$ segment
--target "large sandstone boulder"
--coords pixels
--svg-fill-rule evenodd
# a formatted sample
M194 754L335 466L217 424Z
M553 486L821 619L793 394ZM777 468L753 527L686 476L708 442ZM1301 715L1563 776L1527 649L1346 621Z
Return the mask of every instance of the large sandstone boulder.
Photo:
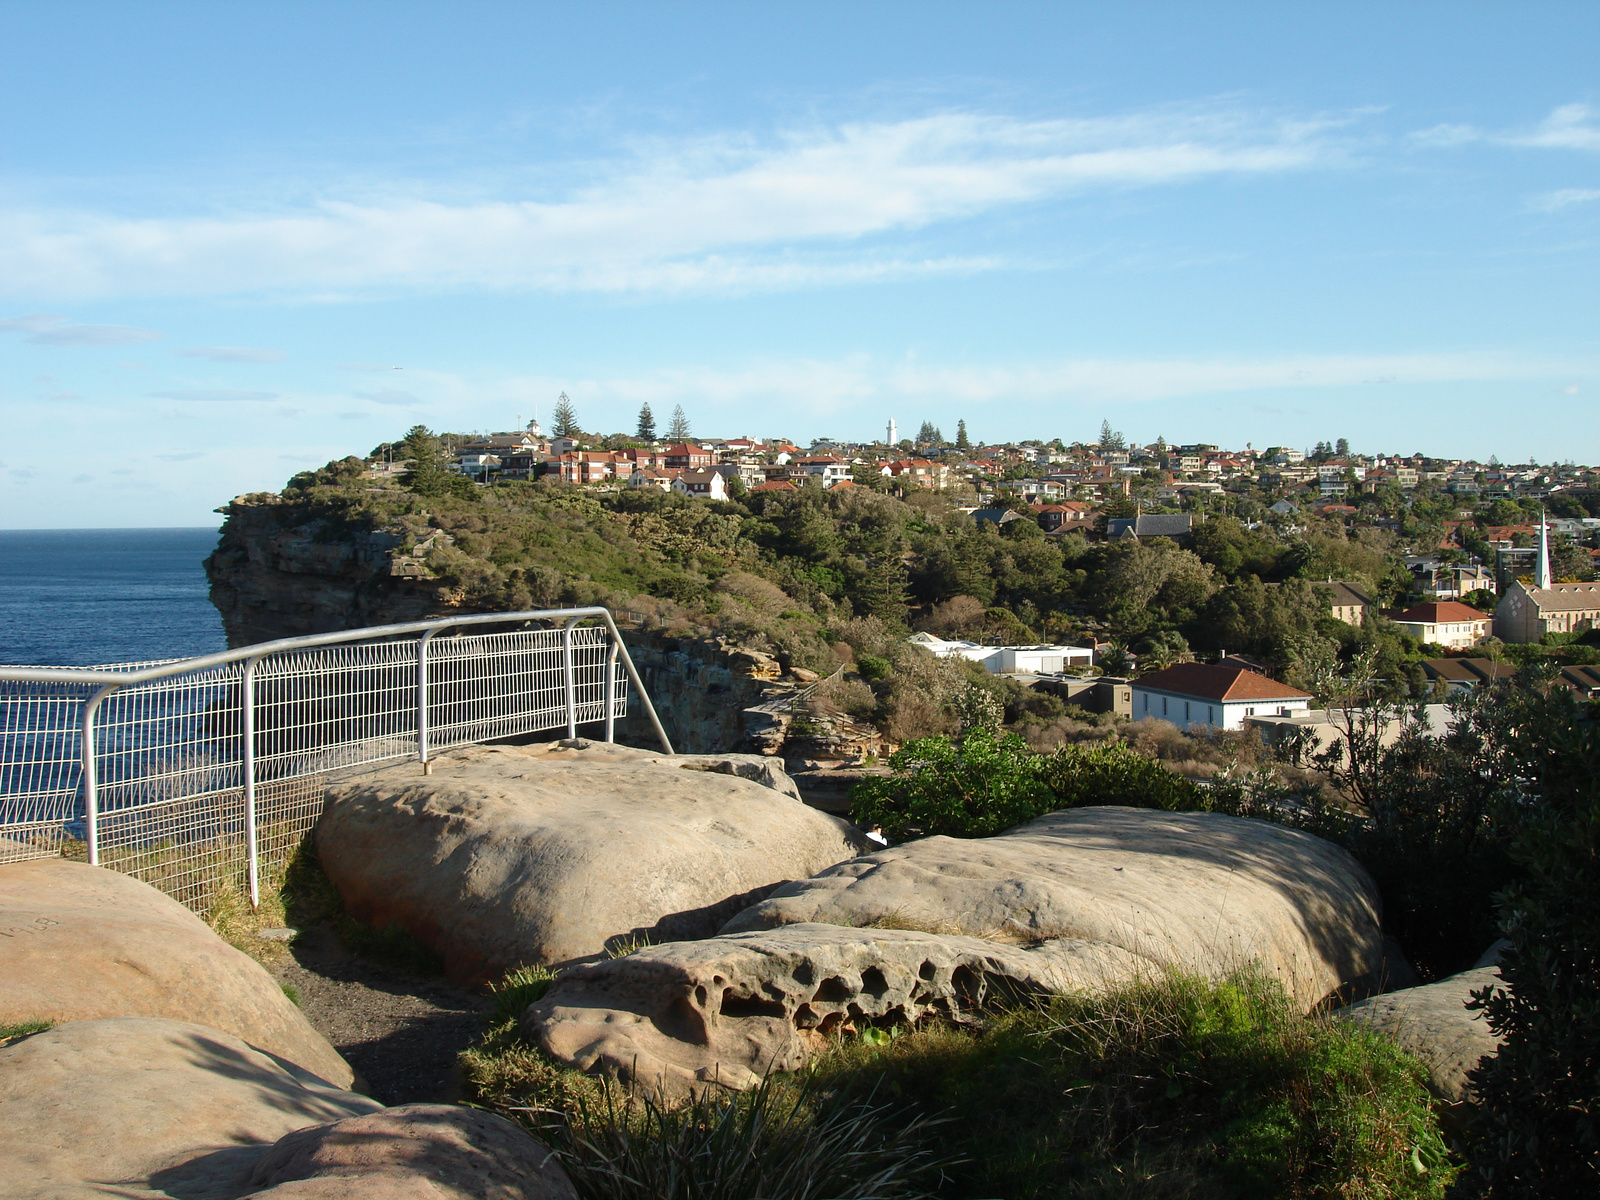
M769 762L747 765L766 782L730 773L747 766L731 756L681 759L618 747L542 747L470 747L441 756L426 776L413 763L391 767L331 787L317 833L319 858L353 916L380 925L397 925L443 956L452 979L478 983L528 963L561 964L592 957L630 937L656 942L708 936L730 917L783 881L802 878L860 852L868 844L854 826L808 808L790 793L787 778Z
M1497 943L1477 967L1428 985L1413 987L1367 998L1336 1011L1335 1016L1362 1024L1388 1037L1421 1061L1428 1071L1428 1088L1460 1118L1475 1104L1469 1074L1484 1057L1496 1054L1500 1043L1481 1011L1465 1008L1473 992L1488 987L1505 987L1499 973L1497 950L1505 943Z
M1062 938L1112 946L1158 969L1173 968L1215 977L1256 962L1279 981L1302 1008L1309 1009L1347 984L1380 974L1384 951L1378 890L1363 868L1344 849L1306 833L1264 822L1206 813L1178 813L1119 807L1090 807L1049 814L998 836L984 839L929 838L869 854L783 887L728 922L724 932L750 931L806 921L851 926L889 925L963 934L992 941L1022 943Z
M138 1016L190 1021L231 1034L343 1088L355 1082L351 1069L258 963L221 940L198 916L147 884L120 873L55 858L0 864L0 1024L40 1018L63 1023Z
M932 1012L957 1021L969 1020L986 999L1101 988L1132 978L1146 965L1136 956L1110 946L1065 939L1026 948L962 936L893 929L853 929L821 924L797 924L766 931L647 947L623 958L569 968L523 1016L523 1030L557 1060L587 1072L603 1072L673 1097L707 1086L750 1087L769 1071L797 1069L840 1026L907 1022Z
M550 1150L506 1119L484 1111L448 1105L415 1104L302 1129L283 1138L262 1155L251 1174L249 1198L301 1200L576 1200L576 1192Z
M259 1050L230 1034L178 1021L150 1017L73 1022L0 1047L0 1200L75 1200L109 1196L236 1196L247 1190L248 1173L268 1145L298 1128L373 1112L382 1106Z

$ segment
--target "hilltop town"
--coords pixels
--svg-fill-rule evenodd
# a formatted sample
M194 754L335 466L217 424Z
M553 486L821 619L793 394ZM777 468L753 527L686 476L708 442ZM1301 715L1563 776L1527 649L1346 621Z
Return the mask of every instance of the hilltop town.
M990 445L970 439L964 420L951 440L929 421L903 439L892 419L878 442L815 439L803 448L784 438L693 438L681 406L661 438L647 404L634 434L586 435L564 395L547 436L537 420L510 432L438 437L415 429L412 443L384 444L365 461L372 475L405 478L413 469L420 444L455 477L483 486L546 479L595 493L662 492L707 502L740 502L815 489L832 494L859 489L896 496L937 495L980 527L1006 532L1015 521L1032 522L1049 541L1080 535L1087 543L1164 540L1196 553L1222 576L1239 574L1239 553L1212 545L1223 528L1305 555L1306 535L1337 536L1378 556L1351 573L1323 570L1318 593L1331 616L1358 629L1369 616L1384 619L1419 648L1457 656L1491 643L1558 644L1584 640L1600 617L1600 470L1573 464L1513 464L1353 450L1343 438L1307 449L1131 442L1105 422L1094 441L1033 440ZM1461 685L1463 668L1446 666L1428 674ZM1275 574L1310 577L1305 560Z

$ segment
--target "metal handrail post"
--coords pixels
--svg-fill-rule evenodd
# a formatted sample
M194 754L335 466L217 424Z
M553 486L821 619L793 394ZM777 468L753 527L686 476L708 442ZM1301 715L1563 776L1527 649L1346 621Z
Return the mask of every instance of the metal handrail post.
M619 648L626 672L635 689L665 752L669 755L675 754L674 750L628 650L620 637L620 633L609 611L602 609L600 614L603 618Z
M100 688L84 704L80 719L80 740L81 774L85 808L85 834L89 866L99 866L98 799L97 760L94 733L94 718L103 699L121 686L113 683Z
M255 783L255 723L254 718L255 696L255 670L262 657L258 656L246 660L241 673L241 710L240 717L242 785L247 847L247 879L251 909L259 908L259 842L257 830Z
M618 641L613 637L610 641L605 666L604 689L604 740L608 743L614 742L615 720L615 695L616 665L618 650Z
M417 651L417 734L418 758L425 774L431 774L431 764L429 756L429 664L428 653L429 645L437 629L428 629L419 640Z
M577 733L576 692L573 647L573 630L576 623L576 619L566 622L562 631L564 694L568 739L576 739Z

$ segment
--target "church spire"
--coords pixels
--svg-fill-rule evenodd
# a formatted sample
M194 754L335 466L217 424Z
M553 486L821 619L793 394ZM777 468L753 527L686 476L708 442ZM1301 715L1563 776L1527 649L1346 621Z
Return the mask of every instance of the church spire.
M1544 509L1541 507L1541 514L1538 553L1535 575L1535 587L1541 589L1551 587L1551 575L1548 542L1548 535Z

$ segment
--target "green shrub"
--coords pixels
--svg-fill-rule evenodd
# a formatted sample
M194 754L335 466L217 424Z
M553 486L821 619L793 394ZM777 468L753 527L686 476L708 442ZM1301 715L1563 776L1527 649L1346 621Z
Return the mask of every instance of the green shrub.
M857 671L867 682L877 682L887 678L892 673L892 665L889 659L870 655L860 655L856 662Z
M867 828L878 828L892 841L939 834L960 837L991 836L1050 811L1087 805L1123 805L1181 811L1209 809L1209 793L1124 745L1067 745L1048 755L1033 755L1019 736L974 727L958 741L944 735L911 741L888 760L894 775L864 781L852 790L852 819Z
M892 842L918 836L945 835L961 837L990 836L1049 810L1054 796L1022 739L1014 734L998 734L976 727L957 743L947 736L922 738L908 743L889 759L894 776L863 781L852 790L852 819L865 828L879 828Z
M1473 1157L1477 1172L1492 1197L1600 1196L1600 734L1593 721L1573 721L1545 730L1548 747L1541 769L1523 780L1536 814L1513 845L1512 856L1526 874L1499 898L1504 933L1511 943L1499 966L1505 986L1476 992L1469 1007L1481 1009L1502 1043L1498 1055L1485 1060L1473 1078L1484 1112Z
M957 1157L942 1196L1028 1200L1037 1197L1439 1197L1456 1174L1434 1119L1419 1064L1386 1040L1349 1023L1299 1015L1276 983L1248 971L1218 984L1180 975L1138 982L1108 994L1060 997L1003 1014L976 1035L936 1027L906 1032L879 1045L846 1042L812 1068L812 1074L839 1091L876 1089L902 1098L908 1114L952 1116L944 1148Z
M53 1021L41 1019L6 1023L0 1021L0 1046L16 1040L49 1030L54 1025Z
M492 1020L493 1025L519 1021L526 1008L543 997L554 980L554 973L544 966L524 966L510 971L499 981L490 985L488 989L495 1003L495 1010Z

